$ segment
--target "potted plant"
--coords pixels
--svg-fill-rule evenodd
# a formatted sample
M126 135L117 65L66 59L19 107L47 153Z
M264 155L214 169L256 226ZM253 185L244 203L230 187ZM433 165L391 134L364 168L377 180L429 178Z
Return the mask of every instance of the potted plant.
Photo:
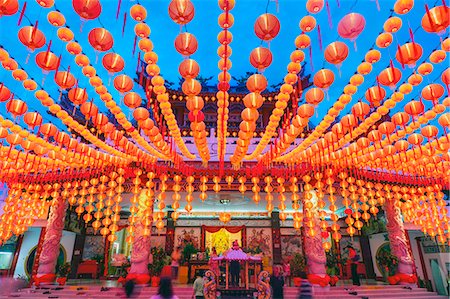
M198 251L195 247L192 242L187 242L181 252L181 262L179 267L178 274L179 282L184 284L188 283L189 278L188 275L188 264L193 254L196 254Z
M326 263L327 268L326 272L330 277L330 285L334 287L339 279L338 276L340 274L339 263L335 255L330 252L327 252L326 255L327 260Z
M301 284L301 276L304 276L306 265L306 261L304 257L304 256L299 253L295 253L293 257L290 262L291 274L293 278L294 286L299 287Z
M397 257L391 254L390 250L382 250L377 255L376 260L377 258L377 263L380 265L383 276L384 281L387 281L387 277L390 276L394 275L397 269L398 261Z
M67 277L71 270L71 264L69 263L65 263L61 265L60 265L58 269L57 274L58 276L57 281L59 285L65 285L67 278Z
M151 277L151 286L156 288L159 284L160 280L160 276L163 268L167 263L167 256L165 252L162 248L152 248L153 261L152 263L148 265L149 273Z

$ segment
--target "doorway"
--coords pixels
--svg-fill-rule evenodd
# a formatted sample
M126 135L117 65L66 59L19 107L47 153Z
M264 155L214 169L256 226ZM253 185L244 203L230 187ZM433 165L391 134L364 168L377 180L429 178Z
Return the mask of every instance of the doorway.
M431 269L433 280L435 284L436 292L440 295L447 295L447 294L443 281L443 273L439 267L439 263L437 259L431 259L430 262Z

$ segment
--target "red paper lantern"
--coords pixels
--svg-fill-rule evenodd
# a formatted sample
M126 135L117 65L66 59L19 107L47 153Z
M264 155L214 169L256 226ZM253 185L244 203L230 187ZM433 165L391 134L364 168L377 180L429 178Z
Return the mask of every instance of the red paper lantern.
M441 115L438 120L439 124L443 127L446 128L450 128L450 113L446 113L442 115Z
M89 33L88 38L89 42L94 49L98 51L104 52L110 50L114 44L114 40L110 32L107 30L103 28L93 28Z
M385 97L386 96L386 92L383 87L373 86L375 87L368 88L365 94L365 98L368 99L366 100L376 107L378 107Z
M63 90L71 88L75 85L76 82L75 77L69 72L64 71L60 72L57 72L54 79L56 84Z
M3 16L8 16L13 15L17 12L19 8L19 4L17 0L1 0L0 3L0 17Z
M398 48L396 55L396 57L397 61L403 65L407 65L411 67L415 65L417 61L421 58L422 54L422 47L417 43L407 43Z
M439 98L443 96L444 92L445 91L443 86L439 84L434 83L426 86L422 89L422 94L421 92L422 97L426 100L431 101L435 104L439 99Z
M69 100L75 105L78 106L82 104L87 101L88 97L88 95L85 89L83 88L76 87L69 90L68 95Z
M45 52L41 52L37 54L35 58L36 62L36 63L44 72L48 72L54 70L58 67L59 62L59 58L54 54L51 52L47 51Z
M260 93L266 89L268 84L267 79L261 74L253 74L247 79L246 86L249 91L252 92Z
M31 51L35 51L33 50L38 49L44 46L46 42L46 38L43 32L37 28L33 26L25 26L20 29L18 33L18 37L22 44L23 44Z
M276 37L278 34L280 30L280 23L277 17L276 16L271 14L265 13L258 17L255 22L254 27L254 31L257 37L265 41L269 41Z
M320 69L314 76L313 81L316 86L323 89L327 89L331 86L334 81L334 74L331 70L327 69Z
M7 111L11 113L14 117L17 117L23 115L27 110L27 105L24 101L17 99L11 99L6 105L6 107Z
M194 6L191 2L190 0L172 0L170 4L169 5L168 10L170 18L176 23L182 25L184 25L188 23L193 19L195 12Z
M229 13L224 13L220 14L218 18L218 22L219 26L223 29L228 29L232 27L234 23L234 18L232 14L228 12Z
M24 121L29 127L34 129L36 126L40 126L42 123L43 118L42 117L38 112L29 112L24 115Z
M377 47L382 48L386 48L392 44L393 38L392 34L385 32L384 32L380 34L379 35L376 40L376 43Z
M104 55L102 59L102 63L104 67L110 74L114 74L122 71L124 68L125 63L123 58L118 54L114 53L108 53Z
M411 100L410 102L406 104L404 109L406 113L412 116L413 117L415 117L423 113L424 109L424 104L419 101Z
M347 39L351 39L349 40L354 41L364 29L365 25L365 21L364 17L360 14L356 13L350 13L343 17L338 24L338 32L341 37Z
M251 53L250 54L250 63L251 63L253 67L257 68L258 70L262 70L268 67L272 62L272 55L271 51L267 48L262 47L258 47L254 49L253 49Z
M74 9L77 14L82 18L86 20L90 20L95 19L99 16L102 10L102 8L101 4L99 0L73 0L72 3Z
M305 104L304 104L300 106L299 107L297 110L297 115L301 117L302 118L310 118L314 115L315 109L313 105Z
M299 34L295 40L295 46L300 49L304 49L310 47L311 41L310 37L308 35L304 34Z
M128 92L132 89L134 84L132 79L128 76L123 74L124 75L119 75L114 78L114 86L120 93L124 93Z
M390 118L395 125L404 127L408 122L410 118L408 114L404 112L399 112L395 114Z
M185 33L181 33L176 37L175 42L175 47L177 51L178 52L182 55L185 56L189 56L196 52L198 45L197 41L194 35L190 33L186 32Z
M11 91L2 83L0 83L0 102L4 102L10 99L11 95Z
M306 102L310 104L315 106L319 104L324 98L324 92L319 88L310 88L305 94L305 96Z
M130 92L126 94L124 98L124 104L128 107L132 109L134 109L140 106L142 102L142 100L140 96L135 92Z
M328 45L325 50L324 54L325 58L328 62L332 64L339 65L347 58L349 52L348 48L346 44L342 42L337 41Z
M77 55L81 53L82 49L78 42L70 42L66 45L66 49L70 54L75 55Z
M391 88L395 88L396 84L401 80L402 74L400 70L394 67L389 67L385 69L379 74L378 79L379 83L383 85L388 86Z
M182 77L186 79L194 78L198 76L200 69L198 64L195 60L191 59L186 59L181 62L179 66L179 72Z
M145 23L139 23L135 25L134 29L136 36L140 37L141 38L148 38L148 35L149 37L151 31L149 26Z
M56 27L59 27L64 25L66 21L64 15L57 11L52 11L47 14L47 19L50 24Z
M108 118L105 114L99 113L95 115L94 114L92 121L93 122L95 127L100 128L104 127L108 122Z
M360 119L364 119L364 118L370 111L370 106L363 102L359 102L354 105L353 106L351 110L353 115L358 118Z
M144 21L147 15L147 11L146 11L145 7L139 4L134 4L130 9L130 15L134 20L139 22Z
M85 117L87 119L85 120L89 119L94 116L97 115L98 111L99 111L96 105L91 101L90 102L86 102L84 103L80 106L80 110Z
M137 107L133 112L133 116L136 121L138 121L138 123L142 122L149 118L150 115L148 109L147 109L143 107Z
M426 63L422 63L417 69L417 72L422 75L426 75L430 74L433 70L433 65L430 63L424 62Z
M443 6L437 6L431 9L426 8L426 12L423 17L421 23L423 29L428 32L432 33L436 33L440 34L445 32L445 31L449 25L449 9L447 5Z

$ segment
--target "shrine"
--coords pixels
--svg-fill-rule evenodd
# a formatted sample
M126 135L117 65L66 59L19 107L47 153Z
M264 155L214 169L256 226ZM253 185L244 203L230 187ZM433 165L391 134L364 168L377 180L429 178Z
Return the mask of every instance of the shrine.
M180 298L298 298L306 291L320 298L346 298L380 296L387 298L445 298L449 296L450 259L449 201L450 177L450 134L449 5L442 0L307 0L303 1L259 0L0 0L0 298L111 298L133 293L134 298L163 298L164 291Z

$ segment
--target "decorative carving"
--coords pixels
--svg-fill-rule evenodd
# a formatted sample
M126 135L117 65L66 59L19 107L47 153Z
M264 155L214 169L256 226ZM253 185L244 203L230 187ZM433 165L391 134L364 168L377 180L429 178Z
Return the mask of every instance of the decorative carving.
M322 245L321 235L318 233L313 237L306 235L304 240L305 252L308 268L308 273L318 275L326 275L326 256L325 251ZM321 231L319 224L318 218L314 218L315 227L314 225L314 231L319 232Z
M392 254L398 258L398 268L397 272L402 274L406 274L410 275L413 274L413 261L409 251L402 219L400 210L395 204L395 200L387 200L385 205L385 209L387 221L386 227L388 232L391 250Z
M129 273L138 274L148 274L148 264L151 244L149 236L144 236L143 233L144 226L139 222L135 226L136 230L135 231L135 238L132 246L131 259L131 265Z
M258 293L257 298L260 299L267 299L271 298L271 296L270 277L269 273L266 271L261 271L258 277L257 291Z
M216 276L214 272L210 270L209 270L205 273L204 280L204 295L205 299L215 299L217 298L216 294L217 290L217 283Z
M55 198L52 202L50 209L50 214L48 219L44 241L42 246L42 250L39 261L39 265L37 273L38 278L46 275L55 273L55 268L57 260L59 253L59 246L62 235L64 224L65 214L67 206L67 202L64 201L63 198Z

